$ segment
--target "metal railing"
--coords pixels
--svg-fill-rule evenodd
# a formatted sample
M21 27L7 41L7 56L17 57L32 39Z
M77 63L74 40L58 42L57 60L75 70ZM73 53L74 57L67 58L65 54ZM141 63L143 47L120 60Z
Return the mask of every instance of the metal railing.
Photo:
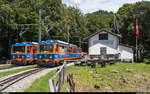
M60 92L61 88L64 83L65 74L66 70L66 62L65 60L62 67L61 65L61 68L59 70L49 81L50 92ZM59 79L56 83L56 76L59 75Z

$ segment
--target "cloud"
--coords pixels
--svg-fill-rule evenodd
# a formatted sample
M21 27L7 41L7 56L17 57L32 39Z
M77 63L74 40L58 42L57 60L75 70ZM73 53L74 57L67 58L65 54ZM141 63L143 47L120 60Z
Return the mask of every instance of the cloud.
M69 7L69 5L72 6L76 6L80 8L83 13L89 13L100 10L101 8L101 10L105 10L110 11L117 12L120 7L125 3L134 3L139 1L143 1L141 0L62 0L64 4L65 2ZM146 0L149 1L150 1L150 0Z

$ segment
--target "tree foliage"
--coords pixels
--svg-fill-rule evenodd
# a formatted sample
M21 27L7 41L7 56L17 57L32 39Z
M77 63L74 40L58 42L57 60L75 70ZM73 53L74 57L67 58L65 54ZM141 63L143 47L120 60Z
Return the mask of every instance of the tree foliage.
M98 31L102 28L110 29L113 33L113 25L114 15L118 16L117 17L119 29L122 36L121 42L125 44L127 44L131 45L135 47L135 20L138 19L139 26L139 30L140 34L139 33L138 43L140 50L142 54L140 55L149 57L150 55L149 51L150 51L149 45L150 41L150 27L149 29L150 23L150 2L146 1L138 2L134 4L125 4L121 7L119 9L116 13L100 10L92 13L84 14L78 8L69 6L68 8L64 3L63 5L61 0L0 0L0 36L1 34L0 41L0 57L5 56L9 56L10 49L10 45L14 43L24 41L20 38L19 33L26 30L27 31L23 34L25 41L38 41L38 25L31 26L15 25L13 24L38 24L39 18L39 11L41 8L42 12L42 40L47 40L46 34L46 30L48 27L47 23L48 24L50 25L55 24L53 28L54 29L51 29L49 33L50 35L50 39L56 39L60 40L67 41L67 30L69 30L70 36L70 42L79 46L79 41L81 37L82 42L88 40L85 40L87 36L93 33ZM82 44L83 51L87 51L87 44Z

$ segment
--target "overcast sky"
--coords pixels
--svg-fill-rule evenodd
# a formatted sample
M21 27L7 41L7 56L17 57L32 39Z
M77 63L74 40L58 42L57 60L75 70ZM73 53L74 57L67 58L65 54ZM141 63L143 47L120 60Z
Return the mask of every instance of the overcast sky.
M114 12L118 12L116 11L125 3L134 3L139 1L143 1L141 0L62 0L62 2L68 5L69 7L69 5L72 6L79 7L81 11L85 14L85 13L89 13L102 9L100 10L105 10ZM146 1L150 1L150 0L143 0Z

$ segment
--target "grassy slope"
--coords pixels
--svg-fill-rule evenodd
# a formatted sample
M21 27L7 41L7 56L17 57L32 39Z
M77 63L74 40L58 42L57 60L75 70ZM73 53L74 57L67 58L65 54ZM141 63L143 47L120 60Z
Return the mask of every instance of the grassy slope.
M101 68L99 65L95 68L91 68L88 66L83 66L69 67L67 70L67 74L65 75L68 75L68 73L74 73L75 91L78 92L105 92L109 91L120 92L125 92L150 91L150 79L149 81L150 75L150 65L142 64L143 63L138 64L132 63L117 63L119 64L111 65L113 66L108 65L104 68ZM66 77L65 79L65 83L61 91L63 92L67 92L69 87L68 83L66 81ZM126 72L127 67L129 69L134 69L134 71L132 72ZM117 73L111 73L110 70L116 70L119 72ZM96 85L100 87L99 89L95 89L94 86L95 85ZM97 75L98 77L96 78L93 76ZM97 80L95 79L99 78L102 80Z
M4 64L0 66L0 68L3 68L12 67L16 65L8 64Z
M42 77L41 77L33 82L32 86L31 86L24 91L27 92L49 92L49 84L48 80L57 72L55 71L53 71L51 72L46 75Z
M78 92L111 92L109 91L116 92L136 92L141 91L139 92L146 91L150 91L150 79L149 81L150 76L149 72L150 68L150 65L142 64L143 63L138 64L134 63L117 63L119 64L112 65L108 65L104 68L100 68L102 67L99 65L96 66L96 68L92 68L88 66L73 66L67 67L66 74L66 76L70 73L74 73L75 91ZM36 80L32 85L32 86L25 90L25 92L49 92L49 86L48 81L56 72L57 71L53 71L42 77ZM61 92L67 92L69 87L69 85L66 80L66 77L65 78L65 82L62 88ZM129 69L134 69L134 71L132 72L126 72L127 67ZM101 80L95 80L97 79L93 77L93 75L97 75ZM119 72L117 73L111 73L110 70L116 70ZM95 90L94 85L98 85L100 88Z
M28 70L34 68L38 67L36 66L38 65L35 65L31 66L24 68L14 70L3 72L0 73L0 77L8 76L8 75L17 73L23 71Z

